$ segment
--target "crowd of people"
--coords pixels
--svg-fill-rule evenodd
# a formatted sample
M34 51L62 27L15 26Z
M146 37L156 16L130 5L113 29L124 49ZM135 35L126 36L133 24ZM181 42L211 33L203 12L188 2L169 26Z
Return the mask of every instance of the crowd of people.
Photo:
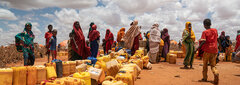
M219 74L216 68L216 61L218 60L217 56L219 52L226 52L226 58L230 56L232 43L229 36L225 36L224 30L218 38L218 34L217 29L211 27L211 20L206 18L203 22L203 25L206 30L202 32L202 35L199 41L199 46L196 50L194 46L195 40L195 35L192 26L191 22L186 22L185 28L182 34L182 37L180 45L184 47L184 51L186 55L183 63L184 65L183 69L193 69L194 54L198 51L198 56L203 57L203 79L200 81L207 81L207 67L209 63L214 74L214 82L218 84ZM96 58L98 54L99 48L100 37L100 33L97 29L97 25L92 22L90 24L89 32L87 36L90 45L89 47L88 43L85 38L81 27L79 22L75 21L73 24L73 29L69 35L70 39L69 41L68 50L70 55L69 60L78 60L85 59L90 56ZM125 28L121 28L117 34L117 38L114 42L114 36L110 29L106 29L105 37L102 41L102 46L104 50L104 54L108 54L111 49L115 47L119 49L124 48L131 50L131 54L135 54L135 51L139 49L139 44L142 39L141 30L140 32L141 26L138 26L138 21L136 20L130 24L130 28L125 32ZM161 31L159 28L159 23L154 23L148 32L144 33L144 37L146 38L146 47L148 54L150 63L155 63L160 62L161 57L166 58L162 61L166 63L167 54L169 53L170 43L170 36L166 27ZM33 42L35 37L32 31L31 32L32 27L31 23L26 23L24 31L20 33L15 36L17 49L19 52L23 52L24 60L24 66L30 65L34 65L35 58L34 55L34 49ZM48 57L48 63L49 61L50 54L52 54L52 60L56 59L57 31L52 25L48 25L49 31L45 33L47 53ZM239 52L240 48L240 30L238 30L237 35L236 41L237 41L234 52ZM164 43L161 50L160 47L161 47L159 43Z

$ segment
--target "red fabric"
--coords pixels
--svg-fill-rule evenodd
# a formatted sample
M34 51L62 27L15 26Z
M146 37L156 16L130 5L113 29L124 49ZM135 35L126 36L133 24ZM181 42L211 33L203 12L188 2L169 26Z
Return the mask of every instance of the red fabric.
M236 38L236 42L235 51L234 49L235 53L240 45L240 36L239 34Z
M143 40L141 33L140 34L139 38L140 36L140 38L138 39Z
M198 57L203 57L203 52L204 54L203 47L202 47L198 49ZM199 47L201 43L201 42L200 40L199 43Z
M48 45L49 43L49 41L53 34L51 32L47 32L45 33L46 43L46 47L47 45L49 49L51 47Z
M56 59L57 52L55 51L57 50L51 50L52 56L52 60Z
M139 47L139 40L140 34L134 38L133 46L132 47L131 51L131 55L134 55L137 49L138 51Z
M73 40L71 40L72 49L77 53L79 53L77 54L83 58L81 59L85 59L91 55L90 48L91 47L88 47L85 41L85 38L82 31L81 27L79 28L75 28L76 21L75 23L74 21L73 28L75 33L75 37L74 38L76 43L78 47L78 50L76 47Z
M97 26L95 24L94 26L93 24L92 29L89 34L89 40L92 41L96 40L99 36L100 38L100 34L99 31L96 30Z
M112 46L114 40L114 36L113 35L110 31L111 30L107 29L105 37L106 45L106 50L107 54L109 49L110 50ZM107 31L109 31L109 34L107 34ZM108 39L113 38L110 40Z
M217 41L218 37L218 33L216 29L212 28L210 29L206 29L208 30L203 31L202 35L201 40L206 40L206 41L203 46L203 51L209 53L218 53L218 44L217 46L218 42Z

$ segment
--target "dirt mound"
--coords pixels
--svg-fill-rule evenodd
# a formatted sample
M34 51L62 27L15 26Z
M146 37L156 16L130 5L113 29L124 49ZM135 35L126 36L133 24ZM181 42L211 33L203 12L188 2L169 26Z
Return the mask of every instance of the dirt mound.
M4 47L2 46L0 49L0 61L1 59L0 63L0 67L4 67L7 65L5 64L12 63L17 63L19 61L23 60L23 53L17 51L15 45L11 45ZM44 47L40 47L37 45L35 45L35 58L38 58L43 57L44 54L46 49Z

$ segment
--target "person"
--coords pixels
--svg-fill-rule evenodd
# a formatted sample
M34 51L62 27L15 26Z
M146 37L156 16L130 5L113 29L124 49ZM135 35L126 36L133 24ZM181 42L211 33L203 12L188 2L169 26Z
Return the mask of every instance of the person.
M147 31L144 35L144 36L146 40L146 47L148 53L150 49L149 46L149 41L150 31Z
M91 22L89 26L90 26L87 38L89 38L89 35L92 30L92 26L94 25L94 22Z
M161 40L160 34L161 36L160 32L159 28L158 30L159 24L155 23L156 24L153 24L152 28L150 30L150 34L149 45L150 49L149 54L149 61L154 64L155 63L160 60L157 60L161 58L158 58L159 49L159 45L161 44L159 44Z
M48 44L50 48L50 51L52 55L52 60L56 59L57 54L56 50L57 40L56 34L57 36L57 31L55 28L52 32L53 35L52 36L49 40L49 44Z
M219 47L219 51L221 52L225 52L225 48L222 46L224 45L223 41L225 41L225 36L226 38L225 33L226 32L222 31L221 34L218 39Z
M137 20L133 21L130 25L131 26L127 32L126 33L124 37L123 36L124 46L126 49L131 49L131 55L134 55L136 50L140 49L139 48L139 41L140 29L138 25L138 21Z
M112 45L114 40L114 37L110 30L111 29L107 29L106 31L105 38L106 44L106 48L105 48L107 55L108 53L108 51L111 50Z
M139 40L143 40L141 32L140 31Z
M50 49L49 41L53 34L52 33L53 26L50 24L48 26L48 32L45 33L46 44L45 44L47 51L46 53L48 57L48 63L49 61L50 54L50 50L49 47Z
M232 52L232 47L231 49L232 43L230 39L230 36L226 36L224 41L223 42L223 48L225 48L225 59L223 60L228 61L230 61L231 54Z
M182 42L183 41L179 40L178 47L180 50L182 47Z
M16 41L16 44L19 44L22 48L20 52L23 52L24 60L24 66L33 66L35 61L34 50L34 40L35 36L32 31L32 24L28 22L28 23L25 24L25 27L23 32L22 33L18 33L15 37Z
M216 67L216 59L218 51L218 33L216 29L215 28L211 28L211 20L209 19L205 19L203 22L203 24L206 30L202 32L201 40L201 44L200 45L197 49L197 50L203 46L203 52L204 50L203 59L203 70L202 72L203 76L202 80L199 81L207 82L207 75L208 67L208 63L210 64L212 71L214 75L214 84L218 84L219 80L219 74Z
M168 33L168 29L166 28L164 28L161 34L161 38L164 42L164 45L162 51L162 56L164 59L165 57L164 62L166 62L168 51L169 53L170 43L170 35Z
M85 38L83 34L82 29L78 21L75 21L73 25L73 29L71 34L70 37L71 43L70 41L72 48L73 52L71 57L70 60L75 61L73 60L78 60L87 59L87 56L88 58L91 54L90 49L87 45L85 41Z
M118 33L117 36L117 41L119 46L122 47L123 47L124 43L122 39L125 34L125 28L121 28Z
M95 57L96 59L98 52L99 44L100 40L99 42L100 38L100 34L99 31L95 30L97 29L97 26L96 25L92 25L92 31L90 31L89 37L90 45L91 50L90 48L91 52L91 57Z
M240 30L237 31L236 44L234 52L237 52L237 50L240 46Z
M102 46L104 53L105 55L106 53L106 43L105 39L102 39Z
M186 54L184 60L184 64L183 62L184 66L184 69L188 69L188 66L190 66L190 68L194 68L191 66L193 65L194 53L195 48L194 47L195 35L192 29L192 26L190 22L186 22L185 28L182 35L183 43L185 45L186 49Z

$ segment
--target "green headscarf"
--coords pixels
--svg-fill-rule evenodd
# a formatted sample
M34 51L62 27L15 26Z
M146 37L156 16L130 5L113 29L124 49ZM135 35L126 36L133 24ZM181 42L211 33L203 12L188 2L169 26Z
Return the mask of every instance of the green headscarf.
M91 30L92 32L92 27L94 24L94 22L91 22L89 26L90 26L88 34L87 38L88 37L89 39L89 34Z

